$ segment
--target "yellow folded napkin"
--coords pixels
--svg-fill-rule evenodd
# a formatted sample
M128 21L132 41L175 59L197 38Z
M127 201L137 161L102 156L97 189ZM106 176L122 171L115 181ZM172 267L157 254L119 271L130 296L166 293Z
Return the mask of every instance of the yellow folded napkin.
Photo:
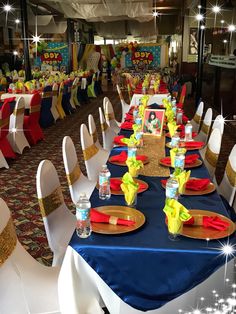
M146 107L149 100L149 95L145 95L141 97L141 104L145 107Z
M173 174L174 176L177 180L179 184L178 192L181 194L183 194L185 192L185 188L186 184L189 179L191 174L191 170L187 171L186 170L182 171L179 168L177 171L176 169L174 173Z
M178 126L177 126L175 121L171 121L173 122L168 122L167 127L168 125L169 132L171 137L174 136L174 135L178 128Z
M163 209L167 217L168 221L168 231L172 234L177 234L181 233L183 224L184 221L188 221L191 217L188 210L180 203L174 199L167 199L165 205Z
M132 158L127 158L126 162L126 166L127 165L129 170L129 174L133 177L136 177L138 173L138 172L142 167L143 169L143 162L140 160L138 160L134 157L130 157Z
M121 141L123 143L130 147L139 145L139 143L140 141L136 139L134 134L133 134L129 137L131 138L122 138Z
M174 117L175 115L173 110L171 109L166 109L165 114L166 117L168 122L173 122L174 121Z
M122 178L122 183L120 186L124 194L125 199L127 204L130 205L132 205L135 199L139 186L139 184L134 181L130 173L126 172Z

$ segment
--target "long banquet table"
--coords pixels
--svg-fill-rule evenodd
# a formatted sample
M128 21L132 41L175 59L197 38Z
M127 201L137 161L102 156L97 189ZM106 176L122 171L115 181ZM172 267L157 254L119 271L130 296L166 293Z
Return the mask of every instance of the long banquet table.
M154 103L158 104L162 104L162 100L166 98L167 98L168 94L153 94L152 96L151 94L148 101L148 105L154 104ZM132 106L139 105L139 103L140 99L145 95L141 94L133 94L130 105Z
M152 176L151 169L149 174L138 176L149 184L149 189L138 195L136 208L146 216L146 222L142 227L134 232L117 235L106 235L93 233L88 239L81 239L74 233L67 249L59 279L59 297L61 304L62 313L103 313L101 306L105 305L111 314L134 314L144 312L156 314L178 313L178 309L192 310L200 297L210 293L212 289L216 289L220 294L225 292L225 258L220 251L222 243L226 243L228 238L213 241L193 239L181 236L180 241L173 241L169 239L163 210L165 199L165 192L160 182L167 174L160 171L159 175L154 171ZM212 211L228 217L226 210L216 191L208 195L190 196L181 196L180 202L189 209L199 209ZM100 200L96 188L91 197L92 208L104 205L118 205L125 206L124 196L113 196L107 201ZM113 177L120 177L126 172L127 168L107 163ZM191 176L201 178L210 177L204 164L200 167L192 169ZM233 278L233 259L227 265L227 277ZM163 138L149 149L159 154ZM117 154L125 148L116 147L111 151L111 155ZM230 242L235 243L234 236L230 236ZM128 135L130 132L122 132Z

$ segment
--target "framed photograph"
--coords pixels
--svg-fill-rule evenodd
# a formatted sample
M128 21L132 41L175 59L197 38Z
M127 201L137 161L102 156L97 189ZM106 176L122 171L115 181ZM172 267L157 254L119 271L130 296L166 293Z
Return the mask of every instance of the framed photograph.
M196 28L190 28L189 46L189 54L192 55L197 55L198 53L198 29Z
M157 136L161 136L162 134L164 120L165 110L161 109L145 109L143 122L142 126L142 130L144 134L154 135Z

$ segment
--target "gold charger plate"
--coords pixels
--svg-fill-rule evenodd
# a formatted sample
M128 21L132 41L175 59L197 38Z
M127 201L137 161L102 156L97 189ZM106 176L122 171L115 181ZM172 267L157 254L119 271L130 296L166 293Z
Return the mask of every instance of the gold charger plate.
M112 164L122 166L126 166L127 168L126 162L111 161L112 156L107 160ZM149 158L148 158L144 161L143 162L144 165L148 163L149 163Z
M215 185L213 184L215 183L210 182L206 189L201 191L197 191L193 190L185 189L185 193L184 191L183 195L195 196L193 195L204 195L209 194L215 191L216 189ZM167 187L163 184L161 184L164 189ZM192 179L196 179L198 178L192 177L189 178Z
M189 210L190 214L197 219L202 217L203 216L216 216L230 224L227 230L221 231L215 229L207 228L202 227L204 226L198 225L194 225L190 226L188 225L184 225L182 230L181 235L191 238L195 239L214 240L224 238L229 236L233 233L235 232L235 223L228 218L220 214L211 211L203 210L191 209L193 210Z
M187 151L196 150L202 149L204 146L203 144L202 146L197 148L191 147L188 148L184 146L184 141L182 145L181 143L179 147L181 148L185 148ZM167 144L166 142L166 147L171 149L172 148L170 144L172 142L168 142Z
M198 167L202 165L202 161L199 159L197 159L194 163L190 164L185 164L184 168L187 169ZM172 166L160 161L159 162L162 166L174 168Z
M148 183L145 182L145 181L138 179L134 178L134 181L138 183L146 185L145 186L145 188L138 190L138 194L142 193L148 189L149 187ZM123 191L122 190L118 191L115 191L111 189L111 194L116 195L124 195ZM120 180L123 178L119 177L115 177L111 179L120 179ZM99 189L99 185L97 182L96 188Z
M104 223L92 223L92 231L96 233L113 235L118 234L127 233L136 230L142 226L145 222L145 217L143 213L136 209L124 206L114 206L110 205L112 206L103 206L95 208L97 210L103 213L114 216L120 218L135 221L135 223L133 226L129 226L115 225Z

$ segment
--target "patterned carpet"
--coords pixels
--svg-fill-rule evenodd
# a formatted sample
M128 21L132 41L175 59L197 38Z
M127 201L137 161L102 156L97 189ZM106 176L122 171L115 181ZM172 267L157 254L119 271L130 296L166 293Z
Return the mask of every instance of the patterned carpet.
M111 100L114 107L117 119L121 117L121 106L116 92L108 91L102 95L95 99L91 99L90 103L81 107L73 114L58 122L50 128L44 130L45 136L45 140L30 148L25 150L23 155L19 155L17 159L9 162L10 169L0 169L0 197L6 201L12 213L19 240L33 257L39 261L47 265L51 265L52 254L48 246L43 223L39 209L36 193L36 181L35 179L38 165L41 160L48 159L52 161L56 168L60 179L66 204L74 212L74 207L71 201L67 185L62 158L62 140L65 135L71 136L75 144L81 169L85 174L85 170L80 143L80 126L83 122L87 123L87 116L91 113L94 117L99 131L100 129L98 111L98 107L102 105L103 97L108 96ZM221 179L228 156L232 147L236 142L235 128L230 125L226 127L217 172L217 177L218 181ZM191 118L195 110L192 99L186 100L185 109L186 114ZM101 133L99 136L101 142Z

